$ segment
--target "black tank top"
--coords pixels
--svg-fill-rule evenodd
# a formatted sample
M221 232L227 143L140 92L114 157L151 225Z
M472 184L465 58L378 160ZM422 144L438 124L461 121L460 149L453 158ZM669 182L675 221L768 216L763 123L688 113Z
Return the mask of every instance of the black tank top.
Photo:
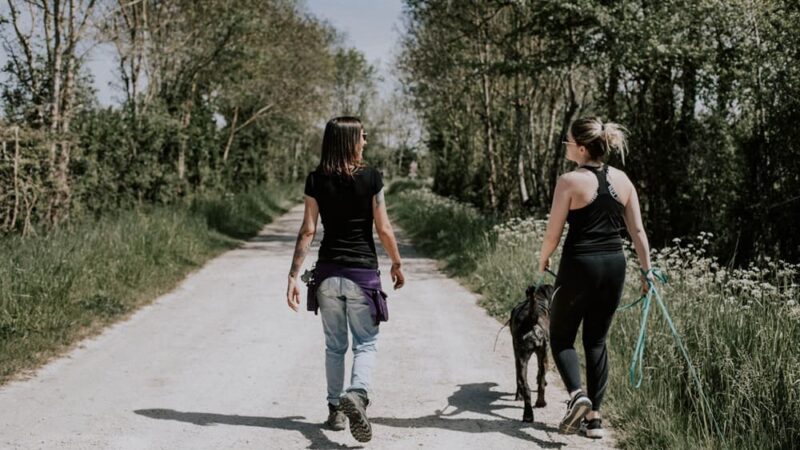
M604 164L602 167L582 166L595 174L598 180L598 189L595 197L587 206L569 211L567 218L569 228L562 253L564 255L578 255L598 253L613 253L622 251L622 241L620 233L625 228L623 214L625 206L615 199L611 192L607 178L608 166Z

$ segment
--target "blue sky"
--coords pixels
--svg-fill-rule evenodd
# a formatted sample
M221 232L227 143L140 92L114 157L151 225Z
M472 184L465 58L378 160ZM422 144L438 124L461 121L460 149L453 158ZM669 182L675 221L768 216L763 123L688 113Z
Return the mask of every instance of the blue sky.
M380 86L381 93L385 95L391 92L397 80L392 74L391 65L399 48L400 31L402 27L402 0L306 0L305 2L309 11L318 18L326 20L346 35L345 45L357 48L363 52L369 62L374 64L379 70L380 75L386 80Z

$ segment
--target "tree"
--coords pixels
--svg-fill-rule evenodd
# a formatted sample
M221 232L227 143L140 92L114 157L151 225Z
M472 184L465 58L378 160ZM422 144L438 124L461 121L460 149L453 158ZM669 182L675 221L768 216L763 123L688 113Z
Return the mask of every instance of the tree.
M623 124L629 129L631 153L624 158L625 169L639 189L646 225L654 245L708 230L718 235L716 254L744 262L760 254L800 258L800 244L784 225L796 219L800 205L791 190L796 188L795 146L794 106L798 97L796 34L789 31L797 19L797 5L788 1L716 0L655 2L640 0L481 1L406 0L406 31L400 61L405 87L423 123L432 159L435 191L471 202L494 213L515 214L528 204L536 215L547 212L557 176L567 169L561 144L571 122L579 116L594 115ZM612 154L610 163L622 165L622 158Z
M13 33L3 34L3 45L9 60L3 70L12 77L11 86L4 89L3 96L14 121L28 121L37 129L49 131L49 180L52 186L47 216L50 223L56 224L68 218L71 191L70 187L69 170L72 142L70 135L72 121L79 106L77 101L79 73L83 55L78 53L79 44L85 40L96 6L96 0L46 0L41 2L29 1L6 0L9 10L9 20Z
M377 77L375 67L368 63L362 54L354 48L338 48L334 54L335 74L333 82L333 107L334 115L349 115L365 118L370 104L375 98Z

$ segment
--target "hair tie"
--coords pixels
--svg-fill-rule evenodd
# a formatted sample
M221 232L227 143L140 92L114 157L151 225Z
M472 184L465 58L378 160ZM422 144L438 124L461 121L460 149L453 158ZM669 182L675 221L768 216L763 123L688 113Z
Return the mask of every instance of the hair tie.
M605 124L603 123L601 123L601 132L604 131Z

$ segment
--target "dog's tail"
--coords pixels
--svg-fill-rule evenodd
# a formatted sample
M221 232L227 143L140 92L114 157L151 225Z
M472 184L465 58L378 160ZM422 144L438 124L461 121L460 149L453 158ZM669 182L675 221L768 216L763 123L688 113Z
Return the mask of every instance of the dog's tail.
M496 349L496 345L499 338L499 336L500 332L510 324L511 320L509 317L509 320L498 330L495 341L494 342L493 349L493 353Z

